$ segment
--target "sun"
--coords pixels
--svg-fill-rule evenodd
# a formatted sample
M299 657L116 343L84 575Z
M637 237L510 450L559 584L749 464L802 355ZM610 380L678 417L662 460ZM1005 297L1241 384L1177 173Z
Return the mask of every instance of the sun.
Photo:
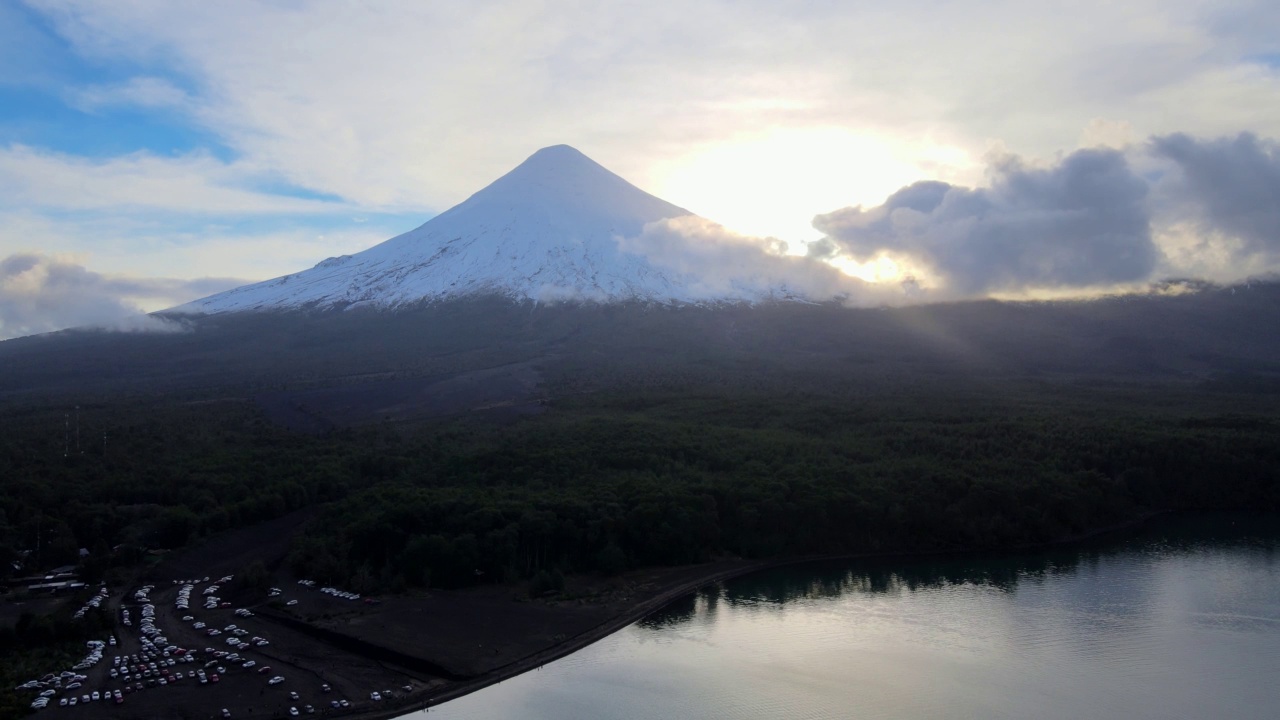
M911 274L903 265L896 260L886 255L880 255L870 260L860 263L851 258L843 256L832 259L827 262L847 275L869 282L877 283L884 282L901 281Z
M716 144L700 147L683 156L658 165L651 173L656 194L740 234L775 237L788 243L790 253L804 254L806 244L822 236L812 225L813 216L853 205L875 206L899 188L923 179L953 179L968 172L972 164L968 153L954 146L926 141L910 143L900 139L833 127L771 129L765 132L739 135ZM902 279L902 269L890 258L879 258L863 264L844 258L833 264L849 275L872 281Z

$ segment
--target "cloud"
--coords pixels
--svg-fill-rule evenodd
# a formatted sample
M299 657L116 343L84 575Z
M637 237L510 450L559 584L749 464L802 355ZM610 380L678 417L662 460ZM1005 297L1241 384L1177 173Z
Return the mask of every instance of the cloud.
M1245 263L1255 259L1267 262L1280 261L1280 145L1273 141L1260 139L1251 133L1243 133L1231 138L1199 139L1181 133L1151 139L1151 151L1156 157L1170 160L1178 171L1161 180L1159 186L1165 209L1198 230L1197 236L1207 239L1219 234L1232 243L1232 262Z
M1035 168L1010 155L999 159L990 167L991 187L967 188L934 181L915 183L892 194L884 204L867 210L854 206L816 217L814 223L827 237L810 248L814 257L829 259L843 255L862 262L882 254L904 258L927 267L946 292L957 297L1040 289L1089 288L1148 280L1161 256L1152 238L1146 200L1149 185L1132 172L1124 155L1113 149L1077 150L1049 168Z
M265 225L259 218L250 223L224 217L190 217L174 213L139 214L100 212L58 213L0 209L0 254L36 252L49 255L90 258L96 271L109 275L170 277L189 280L204 276L239 277L253 281L286 275L315 264L321 258L356 253L421 224L422 216L376 216L363 223L332 214L321 217L282 216ZM143 303L145 311L160 309L159 304Z
M620 250L644 256L655 267L668 271L686 285L690 300L730 297L751 301L797 297L814 301L836 300L853 305L863 305L905 302L909 297L907 290L891 284L873 285L845 274L825 262L808 257L789 254L787 243L773 238L757 238L734 233L715 223L697 216L685 216L647 224L639 236L618 239Z
M350 212L350 205L264 193L252 187L270 178L270 174L245 162L224 162L202 151L174 157L164 157L144 152L104 159L90 159L17 145L0 149L0 187L6 188L0 206L69 210L108 210L114 213L139 210L234 215Z
M243 281L218 278L184 280L107 276L96 273L70 260L33 253L12 254L0 261L0 339L46 332L72 327L86 327L122 331L171 331L181 328L172 323L143 314L137 305L141 301L161 302L166 307L240 285Z
M370 207L447 208L542 145L569 142L645 187L662 190L662 179L649 175L655 160L699 154L729 137L781 128L840 127L909 144L932 138L977 154L995 137L1020 154L1041 157L1074 143L1085 124L1097 116L1131 124L1139 137L1178 130L1212 135L1245 127L1280 135L1280 74L1251 58L1274 50L1275 13L1266 2L1230 6L1211 0L1086 0L1068 5L1016 2L950 3L904 0L888 11L873 4L690 0L675 14L662 4L588 3L577 0L347 4L234 0L212 3L162 1L28 0L84 58L172 69L190 83L190 115L247 159L301 186L318 189ZM696 197L670 197L677 205L697 207Z
M142 76L132 78L122 83L107 85L94 85L72 89L67 93L69 102L72 106L85 112L95 112L104 108L123 105L154 109L163 108L183 108L191 105L191 98L188 93L167 80L155 77Z

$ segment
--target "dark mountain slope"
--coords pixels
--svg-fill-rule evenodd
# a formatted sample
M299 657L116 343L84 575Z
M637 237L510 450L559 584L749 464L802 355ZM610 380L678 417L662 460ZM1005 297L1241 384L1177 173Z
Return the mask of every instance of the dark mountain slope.
M236 313L185 319L186 332L141 334L71 331L0 342L0 393L9 398L179 392L190 395L303 391L333 385L362 385L416 378L430 383L521 363L539 372L543 395L597 389L612 385L679 381L758 382L770 377L815 386L1006 379L1245 384L1256 389L1273 388L1280 373L1280 283L1254 283L1251 287L1211 288L1188 294L1127 296L1080 302L1006 303L991 301L885 309L859 309L795 303L701 307L624 303L544 306L486 297L426 304L399 311Z

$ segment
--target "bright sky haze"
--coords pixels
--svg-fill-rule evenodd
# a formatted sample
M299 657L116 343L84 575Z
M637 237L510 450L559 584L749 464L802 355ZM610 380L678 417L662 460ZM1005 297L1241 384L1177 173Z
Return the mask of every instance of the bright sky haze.
M949 297L1066 295L1127 288L1167 277L1192 276L1225 282L1277 269L1280 252L1280 5L1268 1L1140 0L1129 2L787 2L692 0L680 3L502 2L412 2L0 0L0 337L65 327L125 308L160 309L236 285L290 273L405 232L469 196L543 146L568 143L640 187L742 235L778 238L788 249L866 279L938 287Z

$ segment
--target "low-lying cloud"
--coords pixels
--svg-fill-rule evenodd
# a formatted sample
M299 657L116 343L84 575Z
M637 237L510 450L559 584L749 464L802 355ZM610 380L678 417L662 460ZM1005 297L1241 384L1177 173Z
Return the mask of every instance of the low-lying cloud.
M816 217L813 225L827 236L810 247L810 254L822 260L844 255L862 263L880 254L907 258L930 269L948 295L963 297L1036 288L1051 289L1095 287L1146 280L1155 268L1161 255L1152 238L1147 204L1148 184L1132 172L1124 155L1116 150L1079 150L1049 168L1030 167L1015 157L1002 158L992 165L990 188L965 188L934 181L915 183L891 195L884 204L867 210L854 206Z
M691 300L726 298L760 300L799 297L817 301L837 300L853 304L867 304L875 302L900 302L905 296L903 288L895 285L874 285L841 272L831 265L811 257L789 254L787 242L772 238L758 238L735 233L718 224L697 216L685 216L648 224L639 236L619 239L619 247L625 252L642 255L653 265L681 279Z
M167 307L243 284L241 280L210 278L191 280L115 277L96 273L73 261L35 253L17 253L0 260L0 339L4 339L74 327L136 332L172 331L181 329L180 325L144 314L142 305Z
M1122 150L1101 148L1076 150L1048 166L1033 166L1014 156L998 157L988 169L989 187L969 188L936 181L918 182L897 191L878 207L848 207L815 217L814 226L826 237L809 245L807 254L816 260L865 262L876 257L889 257L922 271L929 291L918 298L936 300L1016 293L1062 293L1104 291L1132 287L1174 276L1194 276L1229 282L1280 267L1280 145L1245 132L1234 137L1201 140L1184 134L1157 137Z

